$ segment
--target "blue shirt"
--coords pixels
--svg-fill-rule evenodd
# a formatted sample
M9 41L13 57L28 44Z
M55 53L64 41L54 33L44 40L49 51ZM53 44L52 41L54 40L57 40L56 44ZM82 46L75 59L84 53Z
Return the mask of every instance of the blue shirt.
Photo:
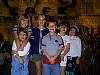
M39 48L40 38L41 40L40 35L40 29L36 27L34 28L32 28L32 32L31 36L29 40L31 45L30 52L30 54L39 54ZM42 33L42 39L43 37L43 36L47 35L49 31L48 28L46 28L41 31Z

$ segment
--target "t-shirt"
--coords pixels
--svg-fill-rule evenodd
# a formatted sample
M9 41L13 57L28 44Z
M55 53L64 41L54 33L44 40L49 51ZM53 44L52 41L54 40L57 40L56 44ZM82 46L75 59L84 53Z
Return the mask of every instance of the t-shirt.
M57 35L51 36L48 34L47 35L43 37L42 42L42 50L46 50L49 55L51 56L55 56L56 55L58 50L63 50L63 41L61 37L62 36Z
M77 36L70 36L70 49L67 55L73 57L78 57L76 56L80 57L81 55L81 49L82 51L81 46L81 41L79 37Z
M29 50L31 45L30 45L29 41L24 48L23 51L18 51L19 56L24 56L29 54ZM17 51L17 47L14 39L13 43L12 48L13 51Z
M66 46L66 45L70 44L70 37L67 35L63 36L61 36L63 40L64 44L65 48ZM62 51L61 53L62 55L64 51ZM60 35L59 32L58 35Z

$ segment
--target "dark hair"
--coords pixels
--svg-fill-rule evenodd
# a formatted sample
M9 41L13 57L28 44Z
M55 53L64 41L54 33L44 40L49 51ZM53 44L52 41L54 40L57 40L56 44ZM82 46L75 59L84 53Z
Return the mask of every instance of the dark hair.
M28 33L26 29L24 28L19 28L17 34L19 34L21 32L26 33L27 37L28 35Z
M76 26L72 26L72 28L71 26L69 30L73 29L74 28L76 32L75 31L75 35L78 35L79 34L79 30L80 29L76 28Z

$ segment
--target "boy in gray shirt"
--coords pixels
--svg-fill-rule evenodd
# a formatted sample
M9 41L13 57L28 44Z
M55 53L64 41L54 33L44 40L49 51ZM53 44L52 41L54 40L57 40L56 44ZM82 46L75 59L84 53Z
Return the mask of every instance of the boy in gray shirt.
M42 68L43 72L42 70L42 75L60 75L60 68L61 56L60 58L61 51L62 51L64 46L63 45L63 41L61 37L62 36L57 35L55 32L56 26L56 22L49 22L48 29L49 29L49 33L45 36L43 37L42 42L42 46L43 56L44 54L43 59L43 70Z

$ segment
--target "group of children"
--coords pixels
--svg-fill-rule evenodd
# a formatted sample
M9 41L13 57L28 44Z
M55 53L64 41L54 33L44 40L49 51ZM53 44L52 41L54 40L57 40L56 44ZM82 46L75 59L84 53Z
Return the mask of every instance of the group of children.
M48 23L47 27L45 26L46 20L45 21L45 16L41 14L41 15L38 16L38 21L37 19L38 25L37 27L32 27L30 24L29 18L28 16L24 16L20 17L18 23L14 26L13 31L14 39L12 47L12 62L11 75L28 75L29 73L28 68L29 56L30 54L30 60L34 63L36 68L35 69L36 75L80 75L79 67L81 54L81 41L77 34L79 31L79 30L75 25L70 27L68 34L68 35L66 34L67 30L67 26L65 24L61 24L60 27L60 32L58 33L56 33L56 28L57 26L56 21L48 21Z

